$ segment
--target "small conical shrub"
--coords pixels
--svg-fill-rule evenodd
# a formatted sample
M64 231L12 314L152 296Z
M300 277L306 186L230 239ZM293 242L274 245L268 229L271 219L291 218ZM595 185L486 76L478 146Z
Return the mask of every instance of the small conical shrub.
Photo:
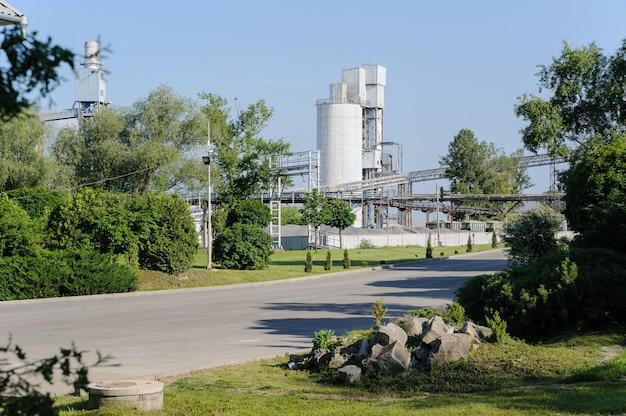
M468 235L468 238L466 251L468 252L472 252L473 250L473 245L471 237L471 235Z
M430 237L427 242L426 251L426 258L432 258L433 256L433 251L430 239Z
M327 250L325 263L324 266L324 270L331 270L332 266L331 254L329 250Z
M350 267L350 260L349 258L347 249L344 250L343 259L343 268L345 269L349 269Z
M307 251L305 263L305 267L304 271L307 272L307 273L312 271L313 264L312 261L312 256L309 248Z

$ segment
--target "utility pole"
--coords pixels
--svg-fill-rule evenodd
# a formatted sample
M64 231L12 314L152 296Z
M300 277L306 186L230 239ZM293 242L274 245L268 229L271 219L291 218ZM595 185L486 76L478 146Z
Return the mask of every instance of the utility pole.
M208 174L207 179L208 179L207 186L207 215L206 222L205 226L207 231L207 269L210 270L212 269L212 222L211 215L212 217L211 186L211 150L210 127L210 122L208 122L207 127L208 140L207 143L207 156L202 157L203 162L207 167Z

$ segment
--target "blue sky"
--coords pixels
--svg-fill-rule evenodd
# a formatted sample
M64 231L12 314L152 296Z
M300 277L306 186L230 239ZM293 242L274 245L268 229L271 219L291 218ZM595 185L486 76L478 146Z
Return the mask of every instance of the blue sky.
M52 37L53 41L82 55L84 42L99 39L112 50L103 63L109 74L108 95L114 105L128 106L162 84L171 86L178 94L195 99L201 90L226 97L234 111L263 98L276 112L262 135L268 139L284 138L295 152L316 149L316 99L328 97L329 84L341 81L341 69L376 63L387 68L387 86L385 91L384 140L402 143L404 172L436 168L454 136L463 128L471 129L479 139L494 143L509 152L522 147L519 131L524 124L514 116L514 106L520 94L537 92L537 65L547 64L561 52L564 40L574 48L594 42L611 56L626 36L626 2L622 0L424 1L317 0L313 1L235 1L142 1L9 0L11 4L28 16L29 31ZM64 72L65 82L52 94L53 106L43 103L44 110L70 108L73 104L73 79L69 69ZM549 187L549 169L534 168L529 171L537 186L530 191L543 192ZM414 188L414 192L434 192L435 184L427 183Z

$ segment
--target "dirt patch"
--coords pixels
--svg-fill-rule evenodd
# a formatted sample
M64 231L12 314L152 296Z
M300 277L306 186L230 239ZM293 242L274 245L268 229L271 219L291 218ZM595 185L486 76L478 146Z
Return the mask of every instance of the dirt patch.
M626 346L618 345L612 345L610 346L605 346L601 347L600 352L601 361L607 361L617 357L625 350L626 350Z

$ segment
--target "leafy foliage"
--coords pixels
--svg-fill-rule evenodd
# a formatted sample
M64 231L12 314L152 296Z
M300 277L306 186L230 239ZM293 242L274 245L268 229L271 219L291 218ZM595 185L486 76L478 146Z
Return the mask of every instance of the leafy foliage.
M471 235L472 234L468 235L468 239L466 245L466 252L468 252L468 253L473 251L473 244Z
M249 270L256 270L266 268L270 262L272 240L271 236L259 227L254 225L237 223L223 231L215 238L213 255L216 261L223 267L228 269Z
M314 248L316 252L318 247L319 228L324 222L322 210L326 201L324 195L315 187L311 192L304 195L304 201L302 211L302 215L305 222L307 224L314 227Z
M526 265L508 269L497 274L478 276L464 283L456 292L457 300L465 309L469 317L483 323L486 316L492 316L497 311L508 324L510 333L515 336L533 339L552 335L564 331L606 326L626 321L626 307L624 303L621 289L626 275L626 260L621 254L605 249L584 249L572 247L568 250L556 250Z
M608 143L596 140L592 141L581 147L572 158L569 169L564 175L565 195L564 200L566 205L565 214L572 229L580 233L576 239L579 244L588 247L608 247L619 252L626 252L626 135L619 135Z
M43 188L21 188L7 192L7 196L23 208L28 214L31 219L38 219L51 212L64 201L64 196L60 193L47 190Z
M29 415L52 416L59 414L59 410L49 393L40 392L43 383L52 384L55 374L59 374L62 382L73 386L77 394L82 390L87 391L89 367L97 366L107 362L111 357L102 355L97 351L97 361L90 365L86 364L84 358L85 351L79 351L74 344L69 348L60 348L59 353L51 357L33 361L29 360L25 351L9 339L8 343L0 348L0 413L8 415Z
M595 43L578 48L572 48L565 42L560 56L554 57L549 65L540 65L539 78L539 88L543 95L549 95L548 100L534 94L525 94L519 98L515 111L517 116L528 122L522 131L522 139L526 148L535 153L541 148L546 148L550 154L565 156L574 148L600 135L609 143L614 135L623 132L626 120L626 113L623 103L623 98L626 94L626 86L623 81L626 74L626 39L613 56L606 56Z
M162 271L169 274L178 274L188 269L192 266L198 246L198 238L188 205L178 194L165 195L161 194L148 194L143 196L133 198L130 207L134 219L132 226L135 233L139 238L137 243L139 266L144 269Z
M8 257L16 255L28 255L36 252L41 242L41 238L33 222L25 211L13 201L7 199L6 195L0 193L0 254L4 257Z
M425 255L426 258L433 258L433 248L432 246L430 236L427 241L427 243Z
M237 201L227 214L226 227L232 226L236 223L255 225L263 228L269 225L271 221L271 215L270 210L262 201L255 199L245 199L247 200Z
M346 228L354 224L356 216L350 208L350 204L346 201L338 199L332 199L334 200L329 200L324 203L321 214L322 215L323 223L329 226L334 227L339 229L340 247L338 248L343 248L342 241L342 231Z
M492 331L494 339L498 343L504 342L507 338L507 325L506 321L501 318L499 312L495 311L492 317L487 316L485 317L487 324Z
M33 32L24 39L20 27L14 26L0 31L0 60L1 64L0 69L0 117L12 116L33 104L27 97L30 93L36 91L42 96L47 96L61 81L58 70L61 65L66 64L72 68L74 55L70 50L54 45L49 37L44 41L37 38L37 32Z
M210 122L211 130L211 142L213 147L211 176L217 193L225 205L232 206L237 202L259 194L263 191L269 189L269 156L286 154L289 150L289 144L281 140L273 141L264 139L259 135L273 114L273 110L262 100L257 101L246 108L238 111L235 119L229 119L230 111L227 100L217 95L203 92L199 94L200 99L207 102L201 109Z
M125 265L112 262L110 258L96 251L79 250L45 251L36 256L15 256L0 258L0 300L15 300L114 293L134 291L138 288L138 278L135 272Z
M341 345L342 341L336 337L334 330L330 329L322 329L322 330L314 332L313 343L314 348L328 349L331 350Z
M350 267L350 260L349 256L348 251L347 249L344 249L343 256L343 268L345 269L349 269Z
M561 228L562 216L547 205L542 205L537 208L529 211L525 214L512 218L506 225L503 239L509 248L508 252L508 256L510 260L522 262L531 262L552 251L558 248L558 241L555 233Z

